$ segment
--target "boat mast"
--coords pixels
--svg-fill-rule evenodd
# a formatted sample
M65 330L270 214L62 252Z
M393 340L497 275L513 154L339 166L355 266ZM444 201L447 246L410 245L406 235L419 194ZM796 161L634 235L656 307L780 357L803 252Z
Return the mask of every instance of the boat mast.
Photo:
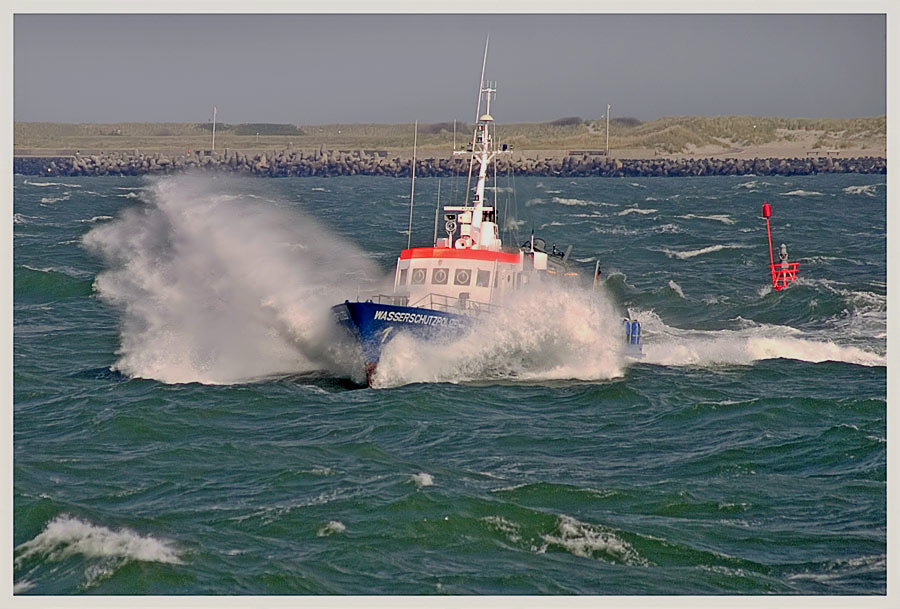
M416 119L414 129L414 145L413 154L411 162L411 173L412 177L411 181L410 210L408 230L408 239L407 250L411 245L411 232L413 216L414 186L415 188L415 174L417 139L417 121Z
M472 144L467 151L454 151L454 155L459 154L468 154L470 160L466 191L467 198L462 207L447 207L447 211L460 213L460 237L451 246L461 249L476 248L499 248L501 243L496 231L495 216L496 208L487 207L489 215L485 219L485 193L486 183L489 177L489 166L498 153L494 142L495 130L490 108L492 97L496 92L496 82L484 81L484 75L488 45L486 40L485 49L476 115L476 122L473 132ZM475 188L470 187L476 160L478 164L478 172ZM492 223L487 228L490 234L482 236L482 230L484 222ZM482 114L482 97L484 97L484 110Z
M476 109L475 122L478 123L480 114L481 100L484 84L484 77L486 65L486 60L489 43L489 34L486 38L485 50L484 50L482 70L479 83L479 88L476 103ZM476 140L476 133L473 131L473 138L471 146L472 154L470 160L467 178L466 197L468 198L471 189L471 179L474 159ZM468 206L468 199L464 202Z

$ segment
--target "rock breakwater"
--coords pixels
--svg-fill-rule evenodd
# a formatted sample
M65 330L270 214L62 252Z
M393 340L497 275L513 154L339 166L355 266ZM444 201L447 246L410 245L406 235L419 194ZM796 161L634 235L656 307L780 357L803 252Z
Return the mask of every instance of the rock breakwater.
M226 171L266 177L359 175L407 177L411 174L411 160L369 151L323 151L307 152L288 150L253 155L228 150L214 153L200 152L178 155L131 153L122 152L64 157L14 157L14 172L25 175L70 176L138 175L171 173L192 170ZM497 163L497 173L540 176L598 176L607 177L748 175L806 175L822 173L887 173L886 159L881 157L838 158L830 157L737 159L733 158L681 158L623 159L572 155L559 158L500 158ZM416 162L416 175L422 177L446 177L468 172L466 159L452 158L423 158Z

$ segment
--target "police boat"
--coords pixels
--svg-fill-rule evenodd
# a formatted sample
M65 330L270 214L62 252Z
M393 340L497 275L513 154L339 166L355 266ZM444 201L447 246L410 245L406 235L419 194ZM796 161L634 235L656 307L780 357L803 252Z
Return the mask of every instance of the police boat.
M445 236L433 240L430 246L404 248L397 259L392 292L341 303L331 308L338 323L349 331L362 348L368 386L372 385L382 350L399 332L407 332L420 339L455 338L470 330L480 317L494 313L505 299L526 286L540 281L573 280L580 274L570 259L571 245L562 251L553 246L548 252L544 240L533 237L521 246L503 247L497 222L496 187L493 202L485 201L485 189L490 167L496 157L509 152L507 146L495 147L495 124L490 112L491 99L496 90L490 83L485 83L483 71L472 143L464 150L453 154L469 155L469 175L477 166L477 180L473 190L466 189L471 198L462 205L443 206ZM641 358L640 322L626 318L624 354L632 358ZM598 281L599 261L594 270L594 287ZM486 112L479 116L483 97Z

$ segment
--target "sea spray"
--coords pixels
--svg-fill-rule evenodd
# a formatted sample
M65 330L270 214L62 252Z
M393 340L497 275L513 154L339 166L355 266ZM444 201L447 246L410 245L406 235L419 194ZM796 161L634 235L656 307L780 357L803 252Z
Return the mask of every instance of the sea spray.
M115 368L130 376L156 379L168 383L234 383L273 375L325 369L344 375L351 374L352 351L336 340L329 306L355 296L360 286L371 289L382 279L375 265L359 250L297 209L236 195L233 180L188 175L152 180L142 194L143 204L125 210L113 221L97 226L84 236L84 247L102 257L108 267L95 279L95 289L101 298L122 311L121 343Z
M506 301L498 311L479 320L464 337L446 341L422 341L402 333L392 340L383 350L374 386L385 387L417 382L451 382L514 379L536 381L559 379L601 380L621 376L624 372L622 315L615 309L604 289L593 291L570 286L544 284L525 288Z

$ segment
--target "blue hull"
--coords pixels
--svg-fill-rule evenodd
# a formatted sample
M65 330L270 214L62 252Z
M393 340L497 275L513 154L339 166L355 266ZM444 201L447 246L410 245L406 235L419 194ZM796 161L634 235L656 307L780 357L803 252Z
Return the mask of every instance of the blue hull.
M358 341L362 348L366 366L366 373L369 383L380 358L383 347L401 331L409 333L418 338L429 339L458 336L470 327L471 317L430 309L377 303L372 301L356 302L345 301L341 304L333 306L332 311L338 323L349 331Z
M370 300L361 302L346 302L332 307L332 311L338 323L349 331L361 346L364 358L367 381L370 385L384 346L401 331L422 339L451 338L459 336L469 329L472 322L472 317L431 309L378 303ZM640 324L632 320L625 320L625 355L637 360L643 357L640 334Z

